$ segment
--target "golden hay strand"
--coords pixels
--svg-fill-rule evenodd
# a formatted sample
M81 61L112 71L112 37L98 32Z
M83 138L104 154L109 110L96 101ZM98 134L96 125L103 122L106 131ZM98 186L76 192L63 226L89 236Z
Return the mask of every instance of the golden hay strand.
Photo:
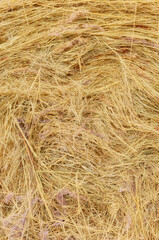
M159 240L159 104L159 2L150 0L71 0L0 0L0 161L0 239L17 240L23 239L50 240Z

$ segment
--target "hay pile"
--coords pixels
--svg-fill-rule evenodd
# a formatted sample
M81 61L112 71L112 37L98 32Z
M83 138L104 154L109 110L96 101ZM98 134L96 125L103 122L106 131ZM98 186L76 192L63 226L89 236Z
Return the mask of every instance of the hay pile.
M159 240L159 88L159 1L141 0L114 0L110 1L92 0L0 0L0 161L0 239L17 240L22 239L59 240Z

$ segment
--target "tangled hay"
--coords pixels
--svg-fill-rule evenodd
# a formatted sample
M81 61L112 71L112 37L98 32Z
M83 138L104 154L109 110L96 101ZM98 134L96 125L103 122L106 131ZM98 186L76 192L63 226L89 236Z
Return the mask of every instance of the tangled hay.
M94 0L1 0L0 5L0 144L0 239L16 240L18 239L63 240L159 240L159 107L159 1L145 0L114 0L110 1Z

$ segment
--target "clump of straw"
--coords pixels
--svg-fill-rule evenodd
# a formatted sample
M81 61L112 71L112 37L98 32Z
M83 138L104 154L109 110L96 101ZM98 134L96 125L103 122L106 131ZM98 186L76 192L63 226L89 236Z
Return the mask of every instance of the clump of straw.
M2 0L0 4L0 153L0 233L1 239L15 240L21 239L58 240L131 240L158 240L159 232L159 205L158 201L159 187L159 149L159 24L159 5L157 1L137 0L101 1L83 0L79 1L47 0Z

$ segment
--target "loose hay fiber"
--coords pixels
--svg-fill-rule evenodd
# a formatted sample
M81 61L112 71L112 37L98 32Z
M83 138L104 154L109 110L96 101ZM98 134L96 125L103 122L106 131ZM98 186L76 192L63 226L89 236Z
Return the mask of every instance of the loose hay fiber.
M26 0L1 0L0 5L0 154L0 239L77 240L150 240L159 239L159 157L158 153L159 141L159 1L145 0L114 0L110 1L98 0Z

